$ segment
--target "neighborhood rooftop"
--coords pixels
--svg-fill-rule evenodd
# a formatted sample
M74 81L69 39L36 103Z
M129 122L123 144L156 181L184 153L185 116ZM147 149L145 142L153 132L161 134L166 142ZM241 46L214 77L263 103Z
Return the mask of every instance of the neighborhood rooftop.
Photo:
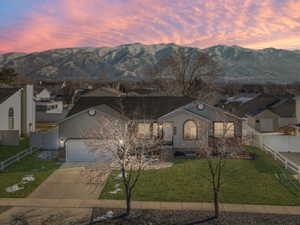
M79 99L68 115L68 117L87 109L97 106L102 105L107 105L119 112L124 113L125 116L129 118L140 119L156 119L178 108L187 104L191 103L194 99L187 97L163 96L149 96L145 97L127 96L125 97L83 97Z

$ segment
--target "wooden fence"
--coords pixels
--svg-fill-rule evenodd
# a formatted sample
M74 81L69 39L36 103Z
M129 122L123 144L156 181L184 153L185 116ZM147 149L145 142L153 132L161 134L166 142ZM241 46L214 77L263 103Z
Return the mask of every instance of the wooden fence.
M0 171L2 171L9 166L18 161L22 159L27 156L32 154L38 150L37 148L33 148L31 147L27 149L21 152L20 152L13 156L1 162L0 163Z

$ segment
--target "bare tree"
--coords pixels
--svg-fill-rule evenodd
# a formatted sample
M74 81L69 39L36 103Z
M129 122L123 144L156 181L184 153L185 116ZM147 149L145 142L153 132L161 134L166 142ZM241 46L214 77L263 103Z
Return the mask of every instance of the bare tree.
M153 138L150 131L155 128L150 129L151 126L148 120L135 120L126 118L122 113L119 118L110 116L101 116L100 121L96 128L88 132L87 137L94 137L90 140L86 140L87 145L97 149L97 148L101 149L101 154L107 156L111 156L111 161L107 165L106 169L100 168L99 171L101 173L114 170L119 170L121 175L123 185L125 194L126 206L126 212L120 217L129 217L131 210L131 204L133 192L140 177L147 164L145 157L146 154L151 154L158 151L161 147L160 143L161 143L159 135ZM138 125L145 126L145 133L141 133L137 134ZM150 133L146 132L147 128ZM93 139L97 137L97 140ZM94 222L90 224L97 223Z
M239 119L234 119L225 113L220 111L217 116L219 122L213 124L214 128L213 129L214 134L209 139L209 143L206 145L201 144L201 147L206 146L204 147L205 153L205 157L207 162L209 174L206 178L207 178L211 185L211 189L213 194L214 212L214 217L217 218L219 217L220 211L219 201L220 193L225 182L224 177L224 172L226 169L226 158L238 158L239 153L242 152L242 133L236 134L241 122ZM238 132L242 132L241 130Z
M207 54L198 50L191 48L179 47L169 56L162 59L155 67L149 68L148 73L153 75L151 76L155 78L159 77L167 84L164 91L168 93L171 92L171 95L179 95L200 98L204 100L209 97L209 93L216 89L216 81L221 72L220 68L214 60Z

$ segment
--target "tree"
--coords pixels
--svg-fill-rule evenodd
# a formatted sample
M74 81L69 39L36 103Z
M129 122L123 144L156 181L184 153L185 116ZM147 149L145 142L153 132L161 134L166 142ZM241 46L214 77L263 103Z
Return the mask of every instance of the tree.
M164 92L171 92L171 95L179 95L200 98L205 101L209 97L209 93L216 89L216 85L215 82L220 74L220 69L216 62L207 54L192 48L180 47L174 50L170 56L161 59L161 61L155 66L148 69L148 73L152 75L153 78L158 78L163 79L166 84ZM170 87L170 83L172 84Z
M2 68L2 70L0 72L0 83L8 84L9 85L13 83L18 75L14 70L15 69L9 68Z
M160 141L160 137L152 138L144 138L147 133L137 135L137 129L140 124L148 124L145 120L141 120L129 119L124 116L124 110L121 104L121 112L119 117L107 116L100 116L97 128L87 132L85 137L93 137L89 140L86 140L86 144L94 148L94 149L101 148L101 155L107 157L111 157L111 161L107 163L105 169L99 167L98 173L102 174L112 170L116 170L120 171L125 194L126 206L126 212L119 217L128 217L131 212L131 206L132 196L137 183L147 163L144 156L160 149L161 149ZM98 222L93 222L89 224L94 224ZM100 139L102 143L98 143Z
M237 158L238 154L242 151L242 134L236 135L236 126L241 126L240 121L229 116L224 112L219 111L216 115L218 119L218 124L214 124L214 133L213 137L210 137L209 144L205 145L201 144L201 147L205 146L205 157L207 162L209 174L206 178L207 178L211 185L211 189L213 194L214 212L214 217L218 218L220 213L219 206L219 196L225 182L224 178L224 174L226 169L226 158Z

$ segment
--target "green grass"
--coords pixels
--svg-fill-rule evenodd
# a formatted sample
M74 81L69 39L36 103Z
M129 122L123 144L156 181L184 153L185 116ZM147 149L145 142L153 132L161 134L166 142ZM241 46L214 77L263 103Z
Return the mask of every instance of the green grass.
M10 198L8 197L17 198L22 198L27 196L35 189L55 170L59 167L57 161L53 160L42 160L37 158L36 156L32 155L33 156L28 156L16 163L7 168L2 172L0 172L0 198ZM24 189L17 191L13 193L8 193L4 190L6 188L20 182L22 178L27 175L34 175L35 181L25 184Z
M286 182L281 184L274 173L283 173L289 178L293 179L291 175L276 162L259 149L252 147L245 147L247 151L255 152L257 156L257 160L238 160L230 159L226 160L226 166L224 172L224 179L225 183L220 194L220 201L224 203L257 204L280 205L300 205L300 193L290 184ZM176 160L172 167L158 170L144 171L136 187L133 197L134 200L147 201L177 201L200 202L210 202L213 200L209 181L207 180L208 172L207 162L204 158L197 160ZM114 185L122 182L114 177L120 172L114 171L110 177L100 197L102 199L124 199L123 190L115 195L108 193L115 189Z
M0 146L0 162L5 160L24 150L29 147L29 139L25 138L22 138L20 141L20 142L19 146Z

